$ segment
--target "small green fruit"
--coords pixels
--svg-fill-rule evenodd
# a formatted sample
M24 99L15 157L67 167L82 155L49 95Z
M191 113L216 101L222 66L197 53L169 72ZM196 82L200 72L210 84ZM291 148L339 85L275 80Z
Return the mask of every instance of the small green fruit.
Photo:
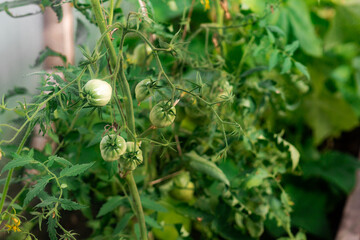
M102 80L97 79L93 79L93 80L88 81L83 88L83 92L89 104L93 106L104 106L111 100L112 92L112 87L106 82Z

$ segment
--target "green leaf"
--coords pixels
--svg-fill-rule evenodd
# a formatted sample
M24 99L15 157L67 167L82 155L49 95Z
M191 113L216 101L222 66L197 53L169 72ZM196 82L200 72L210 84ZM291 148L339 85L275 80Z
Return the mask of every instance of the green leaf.
M286 45L284 49L286 53L287 52L291 57L293 54L299 47L300 46L299 41L294 41L294 42L288 45Z
M50 240L55 240L59 239L57 237L56 227L57 229L57 223L56 225L57 220L55 218L49 217L48 218L48 226L47 230L49 234Z
M329 204L328 197L324 192L311 190L305 186L305 188L301 188L291 185L287 185L285 190L288 194L294 203L293 207L293 211L291 214L291 221L293 225L301 228L321 238L326 239L332 239L329 230L330 229L329 220L330 220L327 214ZM308 217L311 212L311 218Z
M245 225L251 237L256 238L258 238L263 234L264 230L264 225L263 221L253 221L250 217L246 217L245 220Z
M48 206L57 202L58 202L58 198L51 196L47 198L35 206L36 208L40 208Z
M283 30L277 26L273 25L269 26L267 26L267 30L268 29L273 32L277 33L281 36L285 36L285 34Z
M295 65L298 70L305 75L308 80L310 80L310 75L306 66L305 66L299 62L295 61Z
M34 157L34 149L33 148L28 152L28 156L32 158Z
M301 47L304 52L310 55L318 57L322 55L322 46L320 40L316 34L314 26L311 21L310 12L307 7L305 2L302 0L289 0L285 5L287 12L287 16L289 20L295 36L299 41Z
M55 12L59 23L60 21L61 23L61 21L63 17L62 5L61 2L63 0L54 0L51 5L52 10Z
M273 69L278 63L278 57L279 53L278 50L275 50L271 53L269 61L269 71Z
M355 186L356 180L356 172L357 168L360 168L360 162L355 158L351 156L344 153L332 151L331 152L327 152L322 155L319 160L315 161L307 161L302 165L304 177L306 178L315 177L321 178L328 182L332 186L336 186L346 193L349 194Z
M144 195L142 195L141 198L141 202L143 207L149 209L159 212L166 212L168 211L165 207L158 203L152 200L146 196Z
M281 74L285 74L285 73L289 72L290 68L291 70L292 62L290 57L287 57L284 62L282 68Z
M271 43L275 43L275 38L272 32L267 28L266 27L266 31L269 38L269 40Z
M277 141L279 144L283 144L284 146L288 147L290 154L290 155L292 162L292 169L294 170L297 166L299 162L300 158L300 154L298 150L297 150L295 146L294 146L290 143L279 136L277 137Z
M94 163L94 162L90 163L84 164L79 164L68 167L64 169L60 172L60 177L65 177L76 176L81 174L91 167Z
M114 230L113 235L116 235L122 232L122 231L126 226L130 220L133 216L133 213L126 213L117 224Z
M158 223L157 222L157 221L149 216L147 216L146 214L145 219L146 224L153 228L162 229L162 226Z
M288 211L283 206L280 200L273 196L269 200L269 204L270 208L269 213L269 217L270 219L275 218L277 225L283 227L285 230L290 228L290 216Z
M323 89L322 92L318 94L313 94L306 98L303 106L305 117L306 123L310 126L313 131L314 135L314 141L316 145L320 144L322 141L328 137L334 137L339 136L342 131L348 131L352 129L357 126L359 122L357 116L352 108L340 95L336 95L329 92Z
M49 160L51 160L64 165L67 166L72 166L73 164L67 160L61 157L55 156L51 156L50 155Z
M60 200L61 206L64 210L70 210L68 211L74 210L78 210L82 209L87 208L87 206L74 202L68 199L62 199Z
M27 194L24 200L24 206L26 205L35 197L42 191L43 191L45 187L48 183L52 177L48 175L43 177L39 180L38 180L37 184L34 185Z
M111 198L110 198L106 203L102 205L99 212L96 217L98 218L105 215L110 212L111 212L118 207L124 204L127 200L125 197L116 196Z
M220 202L215 210L216 215L213 220L211 224L211 228L222 237L225 239L230 240L249 240L253 239L246 235L238 229L234 227L235 224L229 224L229 216L232 215L232 210L228 205L223 202Z
M325 48L328 49L337 45L337 44L351 42L359 42L360 28L360 14L359 16L360 9L360 5L354 1L352 4L349 0L349 4L335 4L335 15L332 19L330 24L330 28L325 38Z
M295 240L307 240L306 234L302 232L299 231L296 235Z
M36 67L40 66L48 56L53 56L60 57L65 64L67 60L65 56L53 50L48 47L45 48L45 49L41 51L34 64L32 67Z
M51 6L51 1L49 0L41 0L41 4L45 7L47 7Z
M269 175L267 171L261 168L258 168L254 173L250 175L246 183L246 187L249 188L257 187L258 186L262 184L264 179L268 177L269 177Z
M200 218L206 223L211 222L214 218L212 215L208 214L208 213L189 205L185 203L180 203L175 206L174 210L178 213L182 215L190 218L194 220L198 219L196 218Z
M15 158L6 164L3 168L1 172L1 174L8 170L18 167L22 167L28 164L32 163L36 163L36 161L31 157L27 155L28 156L23 156L15 155Z
M190 157L190 166L193 170L201 172L210 176L225 183L226 185L230 185L230 183L228 179L223 172L215 163L211 162L200 156L194 151L185 154L189 159Z

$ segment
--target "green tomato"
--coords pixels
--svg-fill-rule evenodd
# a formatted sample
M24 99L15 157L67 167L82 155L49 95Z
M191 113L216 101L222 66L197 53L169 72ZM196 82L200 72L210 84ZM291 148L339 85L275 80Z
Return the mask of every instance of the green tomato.
M174 198L178 200L187 202L192 200L194 196L194 191L195 187L194 183L190 181L190 176L188 172L184 172L174 177L173 182L173 188L170 192L170 195Z
M153 232L156 239L165 240L174 240L178 239L179 235L179 234L175 226L175 224L180 224L182 225L180 231L181 238L182 237L188 237L191 231L191 220L171 210L167 212L158 212L157 218L157 222L164 227L162 228L164 229L159 229L153 228L152 231Z
M135 90L135 94L136 98L139 103L145 100L151 96L152 94L152 90L156 87L156 83L150 79L144 79L137 84Z
M193 182L189 182L186 187L180 187L174 186L172 190L170 192L171 196L176 199L182 201L187 202L191 201L194 197L194 192L195 186Z
M102 158L106 161L114 161L119 159L121 155L122 155L126 152L127 144L126 146L126 141L122 137L115 134L110 134L112 135L107 135L103 137L100 143L100 149Z
M161 101L153 107L150 113L150 120L153 125L158 128L161 128L169 126L174 122L176 115L176 110L174 106L171 106L169 102L165 101Z
M143 157L142 152L138 145L136 145L136 149L134 142L126 142L127 147L126 148L126 152L122 157L120 160L120 166L123 171L131 171L135 170L137 166L141 164L143 161Z
M152 58L152 54L151 56L152 51L151 47L148 44L142 43L135 47L133 54L133 60L134 64L141 66L147 65L151 62Z
M86 98L89 104L93 106L105 106L111 99L112 91L112 87L106 82L102 80L97 79L93 79L93 80L88 81L83 88L83 91Z
M195 99L191 99L188 103L185 108L185 111L186 115L193 119L205 117L206 116L208 112L207 105L200 101L198 101Z

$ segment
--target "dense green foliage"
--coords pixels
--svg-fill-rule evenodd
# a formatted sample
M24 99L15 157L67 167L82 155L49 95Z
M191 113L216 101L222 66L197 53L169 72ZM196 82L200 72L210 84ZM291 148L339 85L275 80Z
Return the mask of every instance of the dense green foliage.
M92 23L97 24L102 34L94 48L80 46L84 57L78 64L55 68L53 73L39 72L43 79L39 92L30 103L21 103L15 108L6 107L12 96L23 93L15 90L3 98L0 111L13 111L21 118L0 127L16 131L13 139L0 139L1 151L10 160L0 171L10 175L11 185L26 181L18 195L1 203L1 221L7 224L10 239L36 239L47 230L50 239L146 239L141 223L145 221L149 239L333 239L339 219L342 201L354 186L357 161L351 155L333 150L331 142L343 132L358 127L360 114L360 38L360 4L331 1L275 0L182 1L146 0L146 11L135 1L128 1L133 8L124 8L119 1L102 1L102 11L97 11L93 0L73 1L74 7ZM117 153L107 153L109 161L103 161L100 141L120 134L127 142L127 148L119 154L119 161L112 161ZM94 96L84 87L92 78L108 81L112 89L101 104L93 104ZM42 152L24 146L36 124L51 139ZM51 6L61 21L62 13L58 1L33 1L43 7ZM62 56L47 47L35 62L37 66L48 56ZM71 214L84 217L86 221L73 225L66 224ZM78 24L77 35L86 34L85 24ZM108 151L116 148L116 141L107 141ZM137 185L144 215L137 202ZM10 5L0 4L9 15ZM18 145L13 145L18 136L22 136ZM2 180L6 191L9 182ZM99 21L100 16L105 17L105 24ZM79 236L75 232L89 229ZM11 178L13 170L19 174Z

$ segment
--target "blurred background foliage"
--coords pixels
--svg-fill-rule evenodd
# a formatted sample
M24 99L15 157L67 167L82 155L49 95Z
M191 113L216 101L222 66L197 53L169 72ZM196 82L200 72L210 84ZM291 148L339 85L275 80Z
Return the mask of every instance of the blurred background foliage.
M295 52L294 57L307 66L311 77L310 88L301 101L300 107L283 118L278 118L273 121L272 129L292 129L286 132L286 139L295 144L301 155L300 165L303 175L296 177L291 176L284 178L285 188L294 202L294 211L292 215L292 223L308 231L308 239L334 239L341 215L342 208L345 198L351 191L354 186L356 169L359 165L355 158L359 151L360 71L359 67L360 55L360 1L343 1L289 0L283 2L270 18L272 22L284 31L287 41L299 40L300 50ZM259 14L266 8L265 1L247 1L250 9Z
M290 44L298 40L300 48L294 52L293 58L304 64L308 68L311 79L306 84L298 83L297 88L288 89L290 96L294 96L294 110L284 113L278 112L274 113L270 111L266 117L266 121L269 131L276 132L286 129L284 138L294 144L299 151L301 156L299 165L301 170L299 176L284 175L282 182L286 191L294 203L292 215L292 225L302 229L307 233L308 239L334 239L341 218L342 210L346 198L353 188L356 180L355 173L359 165L357 158L359 150L360 82L360 1L322 0L283 0L279 5L277 1L251 0L230 0L229 5L233 12L239 11L244 12L249 11L260 17L264 16L270 9L271 13L264 18L267 24L279 27L282 31L278 33L268 32L268 35L279 34L283 43ZM192 1L171 1L151 0L155 12L154 19L161 22L171 22L176 23L181 17L184 7L189 6ZM194 29L212 15L200 5L196 5L191 21L190 29ZM265 221L266 231L262 239L278 237L283 234L272 221ZM244 51L239 52L234 51L226 61L238 63ZM167 11L170 6L174 6L174 11ZM260 47L261 43L257 42L253 47ZM301 96L296 96L298 91L305 94ZM237 10L239 2L243 8ZM251 59L247 59L247 63L251 65ZM268 50L268 59L271 57Z

